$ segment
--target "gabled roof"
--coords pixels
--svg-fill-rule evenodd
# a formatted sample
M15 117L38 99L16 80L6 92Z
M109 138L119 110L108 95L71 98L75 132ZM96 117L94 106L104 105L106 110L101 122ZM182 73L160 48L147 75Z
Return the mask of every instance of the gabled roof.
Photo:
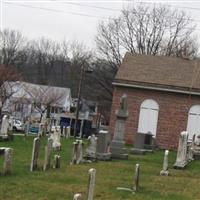
M12 97L15 98L23 98L31 101L33 100L40 101L41 104L47 101L52 101L52 106L65 107L67 107L69 103L70 105L71 103L71 92L69 88L58 87L52 86L42 85L25 82L22 82L19 81L15 82L7 82L13 86L8 88L11 88L13 91L13 93Z
M123 86L124 85L144 87L160 88L160 90L164 90L168 89L177 90L191 92L195 92L200 93L200 62L196 60L191 61L191 60L179 58L171 57L159 56L136 54L126 53L121 66L120 66L114 81L113 85L119 85Z

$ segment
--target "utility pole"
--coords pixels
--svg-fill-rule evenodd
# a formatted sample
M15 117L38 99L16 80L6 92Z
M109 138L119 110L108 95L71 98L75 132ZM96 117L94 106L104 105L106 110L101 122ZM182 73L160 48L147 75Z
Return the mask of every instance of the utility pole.
M74 128L74 139L76 136L76 132L79 116L79 107L81 95L82 82L83 78L84 70L84 65L83 63L81 67L81 71L80 78L78 88L77 100L76 111L75 121Z

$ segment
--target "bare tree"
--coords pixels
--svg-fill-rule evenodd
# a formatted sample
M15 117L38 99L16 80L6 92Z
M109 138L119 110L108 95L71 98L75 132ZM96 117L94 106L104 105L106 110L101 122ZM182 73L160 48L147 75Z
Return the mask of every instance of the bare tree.
M21 79L21 77L19 73L14 69L10 67L4 65L0 65L0 100L1 104L0 109L0 115L1 117L2 109L2 108L7 100L16 92L14 89L14 85L13 81L16 81Z
M19 66L26 56L25 55L25 48L27 47L27 43L26 40L20 32L6 29L0 32L0 63L5 65L18 66Z
M98 29L98 33L96 37L96 41L97 47L100 53L105 57L112 63L114 63L116 68L121 64L123 54L127 51L132 53L149 54L155 55L178 56L185 56L184 54L192 56L197 55L196 46L194 49L194 45L190 45L193 40L192 36L195 26L192 20L187 15L184 11L172 10L167 7L163 6L156 6L150 7L140 3L137 7L130 6L123 10L118 18L110 19L108 23L103 22L99 24ZM183 47L187 46L187 48Z
M30 100L34 107L36 111L40 113L40 122L45 112L47 118L50 118L50 111L51 107L58 107L62 108L64 99L66 96L64 90L61 90L53 88L49 86L33 85L35 86L24 84L25 91L27 92L30 97Z

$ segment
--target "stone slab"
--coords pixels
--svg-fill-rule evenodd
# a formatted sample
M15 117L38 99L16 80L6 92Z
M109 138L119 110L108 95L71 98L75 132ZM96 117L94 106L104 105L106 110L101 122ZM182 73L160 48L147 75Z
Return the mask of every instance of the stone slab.
M112 159L112 154L110 153L97 153L97 159L100 160L104 161L108 161Z
M128 154L113 154L113 152L111 157L114 159L127 160L128 160Z
M135 148L131 148L130 151L131 154L141 155L145 155L147 153L153 153L153 150L149 149L141 149Z

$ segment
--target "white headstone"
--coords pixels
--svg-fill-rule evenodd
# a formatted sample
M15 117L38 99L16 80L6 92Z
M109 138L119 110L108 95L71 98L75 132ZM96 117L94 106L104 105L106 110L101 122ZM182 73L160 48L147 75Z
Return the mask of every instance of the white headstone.
M135 169L134 183L134 185L133 189L136 191L138 191L139 185L139 181L140 169L140 165L138 164L136 164Z
M81 194L75 194L73 198L73 200L81 200Z
M165 150L163 164L163 169L161 170L160 175L164 176L168 176L169 175L168 166L168 159L169 151L167 150Z
M96 169L92 168L87 172L89 173L88 188L87 196L87 200L93 200L94 192L95 183Z
M52 138L53 142L53 148L56 149L60 150L61 146L61 142L60 139L61 135L61 131L59 126L55 126L53 130L52 129L53 133L51 133L50 138Z
M92 159L96 159L96 155L97 143L97 138L93 133L91 137L90 135L88 138L88 146L86 150L86 157L90 159L90 158Z

